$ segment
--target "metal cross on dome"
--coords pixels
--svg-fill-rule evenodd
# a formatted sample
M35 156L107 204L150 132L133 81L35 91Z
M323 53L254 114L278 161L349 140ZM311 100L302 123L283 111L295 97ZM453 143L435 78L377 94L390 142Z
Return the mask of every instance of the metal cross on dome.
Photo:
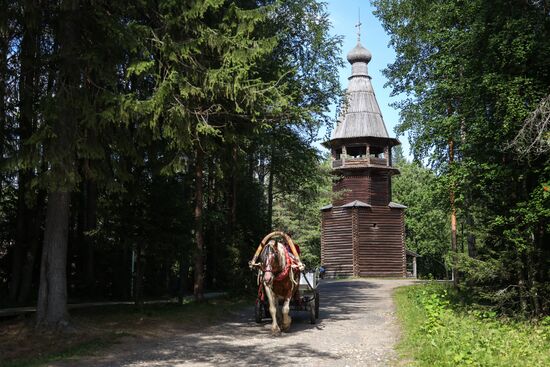
M355 26L357 29L357 37L358 43L360 42L361 28L362 22L361 24L360 17L360 9L359 7L358 14L358 22Z

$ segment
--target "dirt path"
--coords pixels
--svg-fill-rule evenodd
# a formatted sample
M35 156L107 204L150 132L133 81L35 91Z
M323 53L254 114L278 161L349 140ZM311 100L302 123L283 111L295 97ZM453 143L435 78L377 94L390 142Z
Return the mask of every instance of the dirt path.
M320 285L321 300L320 317L316 325L309 324L308 312L292 312L293 320L290 332L278 337L271 337L268 321L261 326L253 321L253 306L235 314L231 321L199 330L163 330L162 334L130 339L105 351L99 356L50 364L50 366L254 366L387 366L396 358L393 347L398 337L398 329L394 314L394 307L391 296L393 288L414 283L408 280L362 280L326 281Z

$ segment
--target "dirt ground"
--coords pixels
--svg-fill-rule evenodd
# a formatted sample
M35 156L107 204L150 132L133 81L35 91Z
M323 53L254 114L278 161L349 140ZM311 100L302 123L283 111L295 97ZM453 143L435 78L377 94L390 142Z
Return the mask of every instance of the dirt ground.
M393 349L399 335L399 331L394 314L394 307L391 295L395 287L412 284L410 280L359 279L339 281L323 281L320 287L320 316L316 325L310 325L308 312L291 312L293 322L290 331L278 337L270 336L270 319L261 324L255 324L253 314L253 305L228 316L228 321L200 329L183 329L177 326L164 326L158 332L136 337L129 337L93 356L51 363L47 366L241 366L391 366L397 357Z

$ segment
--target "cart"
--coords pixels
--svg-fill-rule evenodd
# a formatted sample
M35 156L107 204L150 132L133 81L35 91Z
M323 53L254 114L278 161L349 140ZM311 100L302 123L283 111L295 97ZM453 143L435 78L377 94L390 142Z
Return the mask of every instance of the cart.
M319 283L319 268L312 271L301 272L297 293L290 303L290 309L293 311L309 311L310 323L315 324L319 316L319 292L317 288ZM255 306L255 321L260 324L264 318L271 318L269 311L269 303L266 297L264 295L263 286L259 281L259 291Z

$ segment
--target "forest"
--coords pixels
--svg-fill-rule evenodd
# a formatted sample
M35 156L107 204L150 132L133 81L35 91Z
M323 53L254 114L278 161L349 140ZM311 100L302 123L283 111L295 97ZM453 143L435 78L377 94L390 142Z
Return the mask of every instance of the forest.
M164 1L117 2L105 1L2 1L0 60L0 112L1 124L0 297L3 305L38 303L37 324L58 325L67 321L66 301L142 299L194 293L199 300L206 289L243 289L254 277L245 267L258 242L272 226L273 208L286 196L317 198L320 153L310 145L320 127L329 121L329 107L340 95L337 73L340 38L328 35L329 24L324 7L315 1L198 1L194 2Z
M341 38L332 35L326 5L315 0L212 0L180 1L0 0L0 306L37 305L36 326L59 328L70 322L66 304L92 300L144 300L193 294L199 302L207 289L251 293L255 278L246 265L261 238L273 228L288 231L302 248L304 261L310 267L320 265L320 207L330 202L332 181L327 154L315 147L321 128L332 129L335 119L330 107L338 104L343 93L338 80ZM481 303L493 305L502 313L518 313L531 317L550 314L550 4L546 1L375 0L376 13L390 37L397 58L384 70L394 94L407 96L396 106L402 115L396 134L408 133L412 149L412 163L401 150L394 151L394 163L402 172L394 181L394 201L406 204L406 246L422 256L419 272L425 277L452 278L456 286Z
M422 253L442 253L440 231L445 228L441 222L429 217L442 218L435 210L442 210L449 217L450 235L447 240L446 264L453 269L454 284L463 288L467 296L482 304L493 305L501 313L541 316L550 313L550 16L550 4L546 1L403 1L380 0L373 2L377 8L377 15L391 38L390 44L396 51L396 60L384 70L394 94L402 94L408 96L398 106L401 118L397 133L408 132L415 160L429 167L431 172L422 173L422 168L408 168L419 172L414 176L416 182L397 189L417 193L404 202L412 207L407 214L408 246ZM424 190L413 189L425 182ZM411 203L418 199L418 208Z

